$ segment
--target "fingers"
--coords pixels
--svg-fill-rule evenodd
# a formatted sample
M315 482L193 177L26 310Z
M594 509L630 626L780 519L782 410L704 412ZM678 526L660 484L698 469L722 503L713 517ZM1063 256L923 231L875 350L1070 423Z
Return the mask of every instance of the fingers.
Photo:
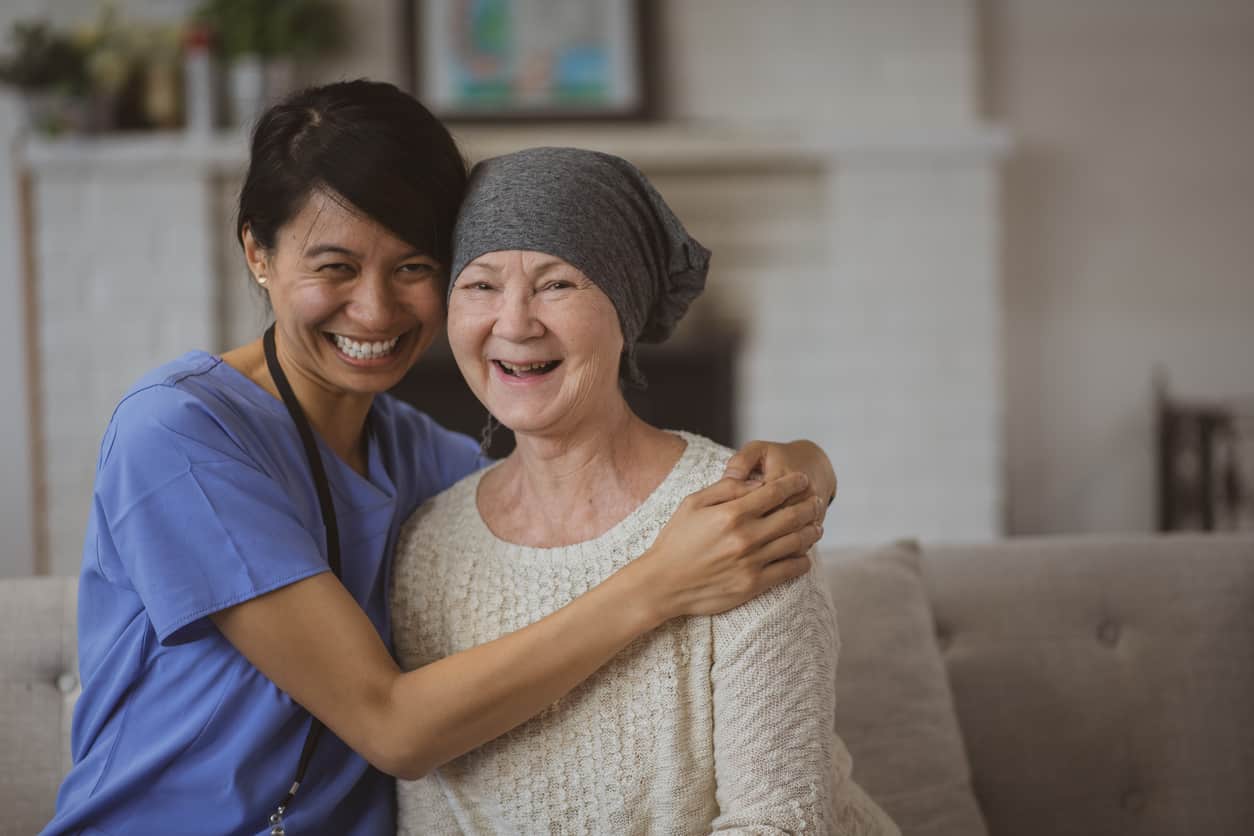
M788 507L809 501L818 497L814 490L812 485L804 490L792 495L783 503L783 507ZM823 504L824 509L827 506Z
M755 550L745 556L746 561L761 566L783 559L806 553L822 538L822 527L816 523L809 523L795 529L784 532L778 536L768 540Z
M734 511L745 516L759 517L782 505L793 496L809 489L809 479L803 473L790 473L780 478L767 482L754 490L731 501L734 506Z
M743 480L762 468L768 446L766 442L760 441L750 441L741 448L728 462L725 468L724 477Z
M733 501L748 495L761 487L761 482L747 481L726 477L705 488L690 494L687 500L695 507L701 508Z
M781 583L801 576L810 570L812 563L811 557L807 554L801 554L777 560L763 567L759 575L759 581L763 590L771 588Z
M761 470L763 478L767 481L777 479L791 472L801 472L790 459L786 451L788 445L775 442L763 442Z

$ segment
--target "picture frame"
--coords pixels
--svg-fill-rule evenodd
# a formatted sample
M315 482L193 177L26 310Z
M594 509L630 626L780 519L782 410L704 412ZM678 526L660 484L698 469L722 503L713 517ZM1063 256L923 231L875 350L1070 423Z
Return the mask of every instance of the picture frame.
M493 122L650 119L654 113L652 0L407 0L402 27L408 34L403 52L403 76L411 82L411 91L437 116L448 121Z

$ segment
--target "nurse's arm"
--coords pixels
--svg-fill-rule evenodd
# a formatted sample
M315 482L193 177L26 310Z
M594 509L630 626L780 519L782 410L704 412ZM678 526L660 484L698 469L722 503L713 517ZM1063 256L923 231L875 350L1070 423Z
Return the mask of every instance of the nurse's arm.
M364 612L334 575L325 572L215 613L211 618L226 638L259 670L377 768L400 778L415 779L530 719L584 680L633 640L677 615L721 613L808 569L808 559L788 557L806 551L818 538L816 501L784 505L808 486L808 481L796 473L758 487L728 478L686 499L647 552L574 601L524 629L409 672L401 672Z

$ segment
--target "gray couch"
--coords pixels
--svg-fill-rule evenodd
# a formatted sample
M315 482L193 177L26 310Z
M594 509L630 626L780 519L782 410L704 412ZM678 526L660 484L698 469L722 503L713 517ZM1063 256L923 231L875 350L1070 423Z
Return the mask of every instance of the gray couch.
M1222 836L1254 833L1254 538L1188 536L1138 538L1013 540L995 544L920 548L912 543L828 553L822 561L837 602L841 631L839 730L854 756L854 776L897 820L906 836L1055 835ZM70 711L78 689L74 651L75 583L71 578L0 580L0 834L34 834L50 814L59 778L67 767Z

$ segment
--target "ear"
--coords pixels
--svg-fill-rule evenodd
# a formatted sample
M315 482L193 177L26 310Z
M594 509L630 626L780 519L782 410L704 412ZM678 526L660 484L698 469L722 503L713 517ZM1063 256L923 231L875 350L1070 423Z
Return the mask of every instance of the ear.
M249 225L245 224L241 233L241 240L246 260L250 271L255 278L269 277L270 272L269 251L256 240Z

